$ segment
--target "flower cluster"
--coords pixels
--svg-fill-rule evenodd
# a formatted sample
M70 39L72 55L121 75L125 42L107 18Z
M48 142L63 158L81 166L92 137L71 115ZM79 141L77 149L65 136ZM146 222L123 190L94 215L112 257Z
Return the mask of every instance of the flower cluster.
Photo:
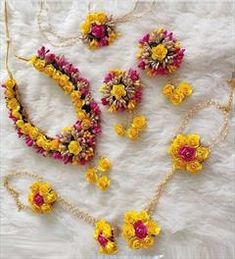
M99 220L95 225L94 239L97 241L100 247L99 252L108 255L117 253L118 249L117 250L117 245L115 240L114 231L111 225L104 220Z
M107 13L101 12L91 12L93 13L89 13L84 22L82 22L81 27L81 37L82 41L88 45L90 49L96 49L101 47L110 45L117 37L117 33L115 31L115 23L112 18L113 17L108 17Z
M132 140L137 140L141 132L145 129L147 125L147 121L145 116L141 115L136 115L132 120L131 126L126 130L124 126L121 124L116 124L114 127L114 129L117 135L122 137L127 135L128 138Z
M101 190L104 191L108 189L110 185L110 179L105 175L103 174L107 174L111 168L112 165L111 164L110 160L106 157L101 157L98 162L98 166L95 168L96 167L91 167L87 169L86 174L86 179L89 183L94 184Z
M138 211L140 212L132 211L128 211L124 216L124 223L122 231L123 238L126 240L130 248L137 249L143 248L147 248L151 247L154 243L154 240L156 236L160 234L161 229L157 222L156 222L150 218L149 214L145 211Z
M159 28L143 36L139 41L139 50L137 54L138 63L138 67L146 71L149 76L163 75L167 74L172 73L181 65L184 55L185 50L180 47L180 43L175 37L172 32L170 32L162 28Z
M103 95L102 100L102 104L109 106L108 111L113 112L121 112L126 110L132 112L142 100L143 85L139 79L139 75L137 71L132 69L125 71L118 69L114 70L110 70L105 77L103 82L104 84L100 87L100 91Z
M177 105L181 104L184 100L184 99L192 94L192 85L184 81L183 81L177 86L172 85L174 84L167 84L163 87L162 92L166 97L172 104Z
M96 135L101 132L100 121L100 110L98 105L92 97L89 87L89 82L81 76L77 68L76 68L63 57L56 56L44 47L42 47L38 52L37 56L33 56L29 62L38 70L56 81L65 93L70 95L73 104L77 115L77 120L75 124L65 129L59 134L53 138L46 135L38 128L30 122L17 94L17 85L15 80L11 78L6 81L3 86L5 89L6 104L10 112L10 118L14 121L19 137L23 136L28 146L34 147L37 151L45 156L50 156L56 159L62 160L64 163L85 164L93 158L96 145Z
M51 212L53 208L53 204L56 202L57 198L57 193L53 190L51 185L49 183L45 182L35 182L30 186L30 190L28 196L28 200L30 204L33 211L39 213L49 213Z
M169 153L172 157L173 161L173 165L175 169L183 169L188 171L191 173L196 173L202 170L202 162L206 160L208 157L210 152L209 148L202 145L200 141L200 136L196 134L190 134L186 135L178 134L172 141L168 151L169 151Z

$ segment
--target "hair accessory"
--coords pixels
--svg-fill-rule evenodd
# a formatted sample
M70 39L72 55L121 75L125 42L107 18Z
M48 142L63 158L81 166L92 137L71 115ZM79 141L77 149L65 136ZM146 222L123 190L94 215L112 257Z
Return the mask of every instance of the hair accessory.
M133 140L137 139L139 135L147 125L146 119L143 115L138 115L134 116L133 113L142 100L143 90L143 85L139 78L139 74L136 70L130 69L126 71L119 69L114 69L109 71L106 75L104 79L103 84L100 88L100 92L104 95L101 100L103 105L108 106L108 111L113 113L117 112L121 112L128 111L132 116L131 122L131 126L127 129L123 125L119 123L115 125L114 129L117 135L122 136L126 135Z
M138 64L139 68L146 71L149 76L165 75L170 74L176 71L180 66L184 56L184 51L186 50L180 47L180 43L175 37L172 32L170 32L162 28L160 28L144 35L139 41L139 50L137 54Z
M19 137L23 138L28 146L33 147L36 151L44 156L48 156L62 161L66 164L68 163L84 165L91 161L94 157L96 148L96 136L101 133L100 118L100 110L98 105L95 101L91 94L88 80L84 78L76 67L75 67L62 56L57 56L44 47L38 50L37 55L33 56L29 59L16 56L16 57L33 65L35 69L53 79L62 89L65 93L69 95L74 106L77 117L76 121L73 125L66 128L60 133L53 138L45 134L29 120L27 113L20 100L18 86L8 66L8 61L10 42L7 18L7 7L5 1L5 19L7 42L6 68L8 73L8 78L2 86L5 88L5 96L7 108L9 109L9 116L13 121Z
M186 98L192 94L193 89L191 85L191 84L188 83L184 81L183 81L177 86L176 86L170 83L165 85L162 90L162 92L170 102L174 105L178 105L182 103L185 99Z
M139 15L135 14L137 7L137 1L136 1L132 10L125 14L119 17L114 17L113 15L109 15L105 12L100 11L98 12L91 12L89 3L88 8L89 13L85 19L81 24L80 28L82 32L74 36L67 37L63 37L54 30L52 25L50 21L51 14L49 13L49 9L46 3L46 0L41 0L40 9L38 16L38 23L39 29L42 34L47 40L52 45L58 47L66 46L70 46L75 44L80 41L84 43L91 49L98 49L105 46L109 45L116 40L119 35L116 31L116 27L118 23L124 23L130 21L130 20L139 18L145 15L152 10L152 6L155 2L153 1L150 8L145 12ZM59 43L54 43L51 37L52 37ZM43 22L43 14L47 15L46 16ZM43 9L45 12L44 14Z
M159 202L161 195L178 170L186 170L192 173L196 173L202 170L202 164L208 157L212 150L213 146L224 140L228 132L229 126L229 119L232 111L233 93L235 86L235 80L234 78L228 82L231 87L229 98L227 104L223 105L214 100L207 100L199 103L189 110L184 117L178 130L170 145L169 151L173 160L173 165L171 169L156 186L154 193L142 210L138 211L129 211L124 214L124 223L122 227L122 236L130 248L137 249L145 249L150 248L154 244L156 237L160 234L161 230L160 224L152 218L154 212ZM97 242L100 248L100 252L106 254L113 254L118 252L117 247L116 240L118 233L118 227L111 224L102 219L97 219L82 210L77 206L63 198L54 190L50 184L44 182L42 178L38 175L25 172L12 172L4 177L4 185L7 190L12 196L16 203L17 208L20 210L29 208L28 206L22 203L19 198L19 193L10 184L10 178L22 176L30 176L37 179L37 182L33 184L30 190L29 197L30 207L36 212L51 212L54 204L58 204L77 218L91 225L95 228L94 238ZM200 111L209 107L213 107L222 113L224 117L224 122L217 135L213 137L211 141L207 143L203 142L198 134L185 134L183 133L190 120ZM98 165L99 170L107 170L107 162Z

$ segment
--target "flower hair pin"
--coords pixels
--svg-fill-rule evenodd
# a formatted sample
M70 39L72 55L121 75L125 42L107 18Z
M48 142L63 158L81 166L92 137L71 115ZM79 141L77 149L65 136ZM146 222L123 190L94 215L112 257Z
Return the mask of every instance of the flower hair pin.
M109 112L114 113L121 113L125 111L129 112L131 115L131 124L128 120L127 127L120 123L116 124L114 128L117 135L122 136L128 136L128 138L132 140L136 140L139 136L142 131L146 128L147 122L145 116L141 115L134 115L134 112L140 103L142 99L143 91L144 86L140 80L139 74L136 70L130 69L126 71L119 69L114 69L109 71L106 75L104 79L103 84L100 88L100 91L103 95L101 100L103 105L107 106Z
M91 11L90 4L88 6L88 14L85 19L80 26L80 33L77 35L69 37L63 37L56 32L50 22L50 17L53 15L49 12L49 8L45 0L41 0L40 9L38 16L38 26L40 31L50 44L54 46L70 46L75 44L78 42L82 42L86 44L90 49L98 49L109 45L115 41L120 35L116 30L117 24L124 23L130 21L130 20L139 18L143 16L147 13L151 11L151 8L154 3L153 0L151 7L145 12L139 15L135 14L136 12L138 2L136 1L132 9L127 13L119 17L115 17L106 13L102 11ZM51 37L52 37L59 43L54 43ZM43 21L43 16L46 18Z

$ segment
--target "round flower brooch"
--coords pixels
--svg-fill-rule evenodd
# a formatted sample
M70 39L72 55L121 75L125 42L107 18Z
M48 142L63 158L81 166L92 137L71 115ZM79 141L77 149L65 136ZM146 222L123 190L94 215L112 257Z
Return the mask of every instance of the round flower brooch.
M117 37L117 33L115 31L115 23L112 18L112 16L108 16L105 12L91 12L93 13L89 13L85 20L81 25L81 40L86 44L92 49L96 49L101 48L101 47L110 45Z
M202 170L202 162L204 162L208 157L210 153L210 149L209 148L202 145L200 141L200 136L196 134L192 134L186 135L178 134L172 141L172 142L169 148L169 153L172 157L173 161L173 165L175 169L182 169L186 170L191 173L197 173Z
M127 241L129 247L134 249L147 248L151 247L154 243L155 239L156 236L160 234L161 229L157 222L151 219L150 215L145 211L138 211L140 212L132 211L128 211L124 216L124 224L122 230L123 239Z
M179 41L175 37L172 32L170 32L162 28L159 28L143 36L139 41L139 50L137 54L138 63L138 67L146 71L149 76L166 75L175 72L182 62L184 55L185 49L181 49Z
M138 105L141 101L142 97L143 85L139 79L139 75L136 70L130 69L127 71L116 69L114 70L110 70L105 77L103 84L100 89L100 91L103 95L102 100L102 104L109 107L108 112L118 112L127 111L132 112Z
M46 182L35 182L30 186L30 190L28 196L28 200L31 206L31 208L34 212L39 213L49 213L52 211L54 203L55 203L58 198L57 193L55 192L50 184Z

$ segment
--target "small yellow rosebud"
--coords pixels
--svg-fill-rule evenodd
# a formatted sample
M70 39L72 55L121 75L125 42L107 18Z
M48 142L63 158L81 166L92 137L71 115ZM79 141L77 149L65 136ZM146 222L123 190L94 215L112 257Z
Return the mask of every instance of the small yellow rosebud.
M12 112L12 116L17 119L19 120L22 119L22 115L19 113L18 109L14 109Z
M5 96L10 99L15 97L15 95L14 90L13 92L11 88L8 88L5 92Z
M91 124L91 122L89 118L84 118L82 121L81 125L84 130L86 130L90 128Z
M131 127L131 128L128 129L127 133L128 137L132 140L136 140L139 136L139 130L136 128Z
M11 98L13 99L9 99L7 102L7 107L12 110L17 109L17 107L19 111L19 106L20 108L18 100L15 98Z
M4 84L5 85L7 89L12 89L16 84L16 80L9 78L9 80L8 78Z
M147 123L145 116L140 116L142 115L134 117L132 123L132 127L138 129L138 130L142 130L146 127Z
M175 105L178 105L183 101L184 97L182 94L183 93L181 93L176 90L177 91L175 91L171 94L169 100L170 98L171 103Z
M77 155L81 152L82 148L78 142L76 141L71 141L68 146L68 148L69 152L75 155Z
M106 172L110 170L111 168L111 163L109 159L105 157L103 157L99 159L98 164L98 170L102 172Z
M97 172L95 168L89 168L86 172L86 179L89 183L93 183L92 184L97 182Z
M181 92L184 96L188 96L191 95L193 88L192 90L192 85L184 81L182 81L178 86L177 88L179 92Z
M174 92L175 86L171 84L167 84L163 87L162 92L165 96L170 97L170 95Z
M110 181L108 177L106 176L101 176L103 177L99 177L97 181L97 187L103 191L105 191L110 185Z
M125 86L123 84L119 84L117 85L113 85L113 87L111 91L112 96L115 97L116 100L119 100L126 95L126 93Z
M44 60L38 59L33 63L35 64L33 64L36 69L41 72L44 71L45 65L46 64Z
M88 20L84 20L86 21L82 22L81 26L81 30L82 34L86 34L85 35L89 33L91 28L91 25L89 21Z
M166 56L168 51L166 47L162 44L158 44L157 46L152 48L151 51L152 49L152 56L151 56L153 60L155 60L162 61Z
M50 77L54 76L53 75L56 71L55 67L51 64L49 65L47 65L44 70L44 73Z
M122 124L115 124L114 129L115 131L118 136L124 136L126 132L125 129Z
M18 128L22 128L24 124L24 121L22 120L18 120L16 121L16 125Z

